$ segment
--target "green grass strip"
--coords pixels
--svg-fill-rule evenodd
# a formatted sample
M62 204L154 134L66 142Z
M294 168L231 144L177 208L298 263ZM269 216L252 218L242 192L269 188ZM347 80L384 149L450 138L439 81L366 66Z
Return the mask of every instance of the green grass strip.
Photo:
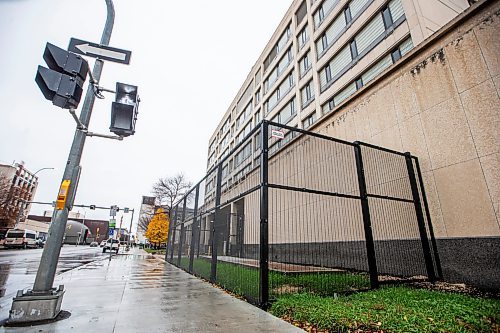
M271 307L270 312L279 317L287 317L295 321L311 323L320 329L327 329L332 331L361 329L366 330L381 330L388 332L492 332L499 327L500 319L500 300L474 298L469 296L457 294L415 289L407 287L389 287L380 289L336 298L319 296L310 294L295 294L281 295Z

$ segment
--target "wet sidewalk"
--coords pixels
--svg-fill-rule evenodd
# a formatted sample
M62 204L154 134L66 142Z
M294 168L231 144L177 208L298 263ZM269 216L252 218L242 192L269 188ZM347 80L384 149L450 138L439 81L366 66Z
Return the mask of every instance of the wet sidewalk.
M147 333L164 332L304 332L299 329L243 301L237 299L201 280L139 249L133 249L127 254L114 256L110 263L107 259L93 262L57 276L54 285L64 284L66 290L61 309L72 313L69 318L49 324L30 327L1 327L0 332L98 332L102 333L113 332L143 332ZM12 300L4 300L0 305L0 321L7 318Z

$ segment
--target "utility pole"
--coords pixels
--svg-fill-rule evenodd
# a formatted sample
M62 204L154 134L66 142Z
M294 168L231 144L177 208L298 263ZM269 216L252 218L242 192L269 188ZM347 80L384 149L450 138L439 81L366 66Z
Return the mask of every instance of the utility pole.
M25 293L20 289L14 299L10 313L9 322L16 323L53 319L59 314L64 293L64 287L60 285L58 289L52 288L54 280L69 212L74 202L78 180L80 173L80 162L87 134L79 125L76 130L63 177L63 184L70 184L65 190L69 195L62 209L55 209L48 234L48 238L45 244L33 288ZM90 120L95 99L94 86L89 84L79 119L84 129L89 128ZM105 0L107 8L107 17L100 44L105 46L109 45L114 22L114 8L112 0ZM99 82L103 67L103 60L96 59L92 75L94 81ZM37 316L32 315L36 310Z

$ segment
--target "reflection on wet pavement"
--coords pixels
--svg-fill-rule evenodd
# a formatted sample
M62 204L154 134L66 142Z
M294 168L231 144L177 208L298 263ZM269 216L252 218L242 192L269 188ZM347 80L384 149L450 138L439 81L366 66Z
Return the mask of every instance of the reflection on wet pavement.
M18 290L32 287L38 268L43 249L13 250L0 250L0 302L7 298L13 297ZM66 246L61 249L59 261L57 268L56 274L60 274L103 257L102 249L98 248L91 248L87 246L71 247L73 246Z

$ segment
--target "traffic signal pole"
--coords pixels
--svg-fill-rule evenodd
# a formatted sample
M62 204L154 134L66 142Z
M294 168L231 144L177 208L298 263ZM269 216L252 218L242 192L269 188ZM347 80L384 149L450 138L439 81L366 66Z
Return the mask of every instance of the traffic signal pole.
M63 207L55 208L48 234L48 238L44 247L40 263L32 290L28 290L25 294L19 291L13 302L8 323L31 322L50 319L54 319L59 314L64 292L63 287L56 289L52 288L67 222L69 212L74 202L81 167L80 162L87 134L84 130L77 127L63 176L62 183L69 180L69 187L64 189L68 196ZM84 126L88 129L95 98L93 82L89 84L79 119ZM114 8L112 0L105 0L107 7L107 17L100 44L105 46L109 45L114 21ZM103 67L103 60L97 59L94 64L93 73L96 83L100 80Z
M33 288L33 292L47 292L52 288L67 221L70 208L73 204L75 191L77 184L77 175L86 138L86 133L80 129L76 129L73 141L64 173L63 180L71 180L68 192L69 195L63 210L54 210L51 226L49 230L47 242L44 248ZM84 126L88 129L95 99L94 90L94 86L89 84L79 119ZM114 21L114 8L112 0L105 0L107 7L107 19L101 39L101 45L109 45L111 35ZM98 59L95 62L93 70L93 76L97 82L100 80L104 62Z

